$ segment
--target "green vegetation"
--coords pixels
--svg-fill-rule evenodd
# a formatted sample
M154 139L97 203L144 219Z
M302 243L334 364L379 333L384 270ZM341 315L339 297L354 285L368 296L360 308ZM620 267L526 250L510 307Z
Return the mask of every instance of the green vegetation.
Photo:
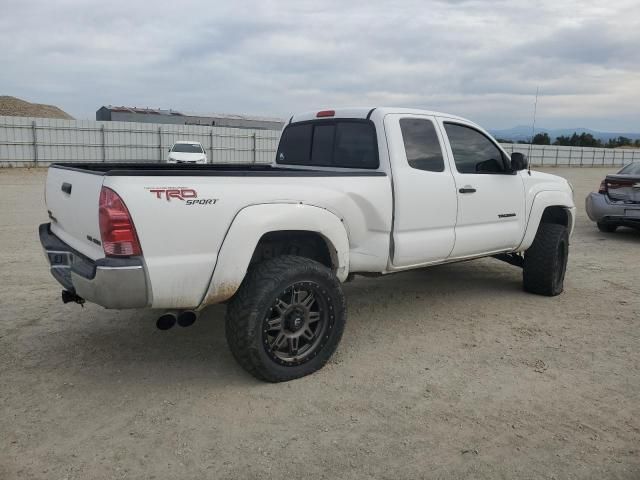
M533 138L533 144L542 145L574 146L583 147L615 148L624 147L631 147L640 148L640 139L633 140L623 136L609 139L606 143L588 133L584 133L579 134L575 132L570 136L558 136L552 144L548 133L538 133Z
M545 131L544 133L540 133L536 134L533 138L533 144L542 145L549 145L551 144L551 140L549 136Z

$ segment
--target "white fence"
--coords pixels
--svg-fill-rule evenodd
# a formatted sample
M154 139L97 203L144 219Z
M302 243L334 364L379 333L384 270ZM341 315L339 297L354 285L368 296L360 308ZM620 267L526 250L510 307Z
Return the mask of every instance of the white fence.
M170 146L177 140L190 140L202 143L210 159L217 163L270 163L274 157L280 132L271 130L250 129L124 122L101 122L0 116L0 166L24 166L47 165L53 162L146 162L154 162L166 160Z
M47 165L53 162L155 162L165 160L170 146L177 140L191 140L201 142L207 151L210 160L215 163L270 163L275 155L280 132L271 130L123 122L101 122L0 116L0 166L22 166ZM570 147L517 144L502 144L508 153L518 151L529 155L532 165L559 166L616 166L640 160L640 150Z
M621 148L615 149L587 147L574 147L547 145L509 144L501 144L509 154L515 151L523 153L527 155L532 165L541 166L621 166L634 161L640 161L640 149L631 149Z

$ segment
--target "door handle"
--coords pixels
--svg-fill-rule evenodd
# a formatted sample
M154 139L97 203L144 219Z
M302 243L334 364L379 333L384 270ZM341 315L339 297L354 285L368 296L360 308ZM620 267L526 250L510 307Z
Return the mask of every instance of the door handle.
M466 186L464 187L459 189L459 193L475 193L476 191L476 189L470 186Z

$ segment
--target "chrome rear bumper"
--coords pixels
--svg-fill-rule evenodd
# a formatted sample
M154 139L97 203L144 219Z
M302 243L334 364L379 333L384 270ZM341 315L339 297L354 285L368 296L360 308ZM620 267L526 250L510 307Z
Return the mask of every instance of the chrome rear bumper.
M141 257L121 258L103 258L94 261L75 251L50 231L50 224L46 223L39 226L39 236L53 276L65 289L88 301L110 309L142 308L149 306L150 301L144 263Z

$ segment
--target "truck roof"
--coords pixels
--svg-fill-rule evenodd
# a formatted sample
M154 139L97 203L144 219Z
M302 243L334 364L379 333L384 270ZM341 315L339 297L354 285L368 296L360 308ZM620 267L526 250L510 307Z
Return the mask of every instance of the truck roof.
M335 112L331 117L342 118L369 118L374 114L384 116L391 113L410 114L424 115L445 117L464 121L474 123L467 119L455 115L439 112L421 109L417 109L397 107L346 107L348 108L326 109L320 109L296 114L292 116L290 122L298 122L318 119L318 112L324 112L329 110Z

